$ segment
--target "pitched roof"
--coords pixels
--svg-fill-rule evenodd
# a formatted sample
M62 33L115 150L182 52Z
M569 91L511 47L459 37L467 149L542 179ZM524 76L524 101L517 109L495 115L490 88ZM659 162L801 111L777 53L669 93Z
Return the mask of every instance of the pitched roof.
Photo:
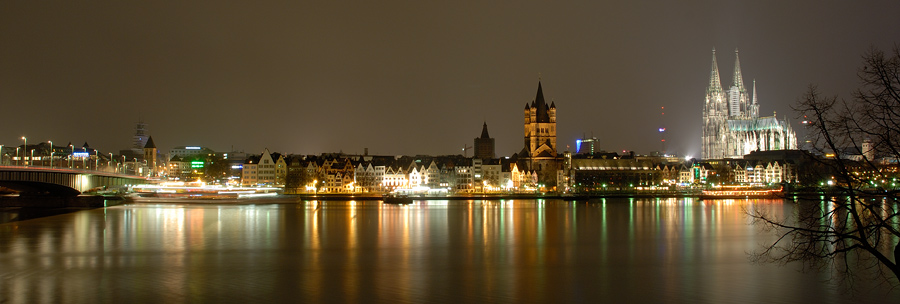
M482 133L480 138L485 139L491 138L490 137L488 133L486 122L484 122Z
M244 164L258 164L260 159L260 156L258 155L250 155L245 159Z
M152 149L156 149L157 148L154 143L151 135L149 138L148 136L148 140L144 147L144 149L148 149L148 148Z

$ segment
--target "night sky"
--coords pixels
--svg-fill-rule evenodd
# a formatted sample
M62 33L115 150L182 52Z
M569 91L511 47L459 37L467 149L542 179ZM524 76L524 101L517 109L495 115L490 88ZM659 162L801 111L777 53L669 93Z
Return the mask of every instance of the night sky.
M739 48L745 87L757 80L761 116L776 112L800 128L790 107L810 84L817 84L824 94L848 97L859 82L855 75L864 53L872 46L887 50L900 41L900 1L693 1L688 5L666 1L587 1L564 5L548 1L490 1L433 3L429 1L370 1L274 4L238 1L112 1L102 4L64 1L3 1L0 5L0 97L4 114L0 120L0 145L20 145L25 135L31 143L50 140L59 145L87 143L105 153L130 148L135 122L143 120L159 149L190 145L258 153L267 147L274 152L308 154L327 152L362 153L365 147L375 155L458 154L479 135L485 121L502 157L523 149L523 107L534 99L540 78L547 101L555 101L558 109L558 140L561 151L584 135L600 138L599 148L612 151L633 150L643 155L661 149L658 127L667 127L667 150L683 155L699 155L701 109L711 66L711 49L716 48L723 86L731 86L735 48Z

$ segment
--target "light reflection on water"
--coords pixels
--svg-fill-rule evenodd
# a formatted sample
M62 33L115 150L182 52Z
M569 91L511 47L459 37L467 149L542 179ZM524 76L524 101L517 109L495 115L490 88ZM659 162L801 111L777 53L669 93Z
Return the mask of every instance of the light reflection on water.
M297 302L481 302L485 301L524 302L750 302L896 302L900 295L880 286L852 298L826 282L827 273L797 273L797 266L751 265L746 254L775 239L751 224L744 212L759 209L781 216L790 213L794 205L777 200L600 199L589 202L529 200L417 201L410 205L385 205L375 201L291 201L286 199L258 204L134 204L79 212L0 225L0 302L117 302L133 299L149 302L176 301L232 302L243 301L286 300Z

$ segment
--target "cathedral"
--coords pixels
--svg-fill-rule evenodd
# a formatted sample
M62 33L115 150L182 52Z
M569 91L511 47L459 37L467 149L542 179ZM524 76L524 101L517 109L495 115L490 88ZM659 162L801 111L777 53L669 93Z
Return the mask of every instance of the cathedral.
M703 123L702 128L702 159L741 158L753 151L785 150L796 149L798 145L795 133L786 121L777 119L775 115L759 117L759 105L757 101L756 85L754 79L752 96L745 89L741 72L738 51L735 49L735 62L732 86L727 91L722 88L716 59L715 50L713 50L711 73L702 114Z

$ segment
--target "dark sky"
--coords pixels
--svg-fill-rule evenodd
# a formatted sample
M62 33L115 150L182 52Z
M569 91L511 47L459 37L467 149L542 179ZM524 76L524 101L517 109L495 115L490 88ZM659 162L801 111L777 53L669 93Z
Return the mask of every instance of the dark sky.
M739 48L746 87L756 78L761 114L794 117L789 108L810 84L818 84L825 94L845 96L857 85L856 71L866 50L873 46L887 50L900 41L900 1L686 1L580 1L576 5L544 1L490 1L434 3L430 1L329 1L279 4L248 1L112 1L100 4L77 1L3 1L0 5L0 98L4 114L0 120L0 144L19 145L24 134L30 141L87 142L102 152L129 148L135 123L142 118L159 148L200 144L223 152L233 148L256 154L266 147L276 152L311 154L335 152L380 154L459 154L463 145L471 145L486 120L500 157L522 149L524 105L534 98L540 76L546 99L557 102L560 151L585 134L599 137L601 149L646 153L660 149L658 127L667 127L668 149L682 155L699 155L701 109L711 66L711 49L716 47L723 85L731 85L735 48Z

